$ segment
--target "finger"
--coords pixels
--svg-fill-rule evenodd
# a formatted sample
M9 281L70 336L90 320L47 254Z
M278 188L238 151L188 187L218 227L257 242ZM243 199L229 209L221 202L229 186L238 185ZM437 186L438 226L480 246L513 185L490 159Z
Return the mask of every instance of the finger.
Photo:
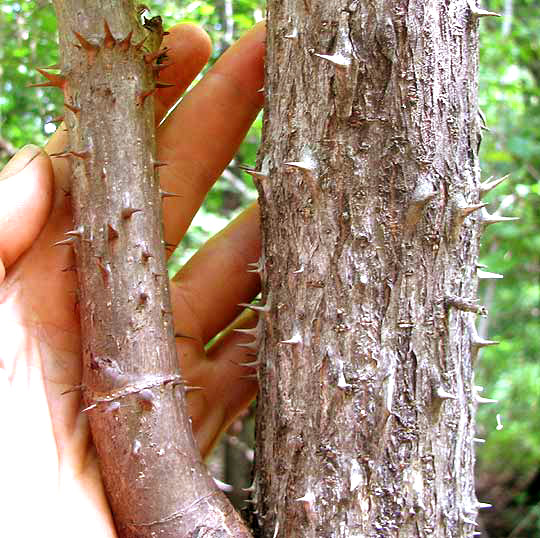
M52 207L53 193L53 174L50 159L42 149L36 146L26 146L10 161L2 173L0 184L0 284L4 280L6 270L31 246L38 236L46 222Z
M207 63L210 57L212 48L210 39L207 33L196 25L184 23L171 28L168 35L163 39L163 47L167 48L167 59L164 63L169 65L159 73L159 81L175 85L169 88L161 88L156 92L155 107L157 122L161 120L169 109L179 98Z
M208 351L206 359L198 356L198 362L190 365L186 372L188 385L205 387L201 390L187 391L188 410L192 420L193 432L203 455L208 453L221 433L226 429L239 413L243 411L255 397L258 387L256 365L251 364L256 360L255 350L243 348L238 345L251 345L255 338L238 332L236 330L256 327L257 317L251 312L243 312L219 339L211 347ZM183 347L180 356L185 356L187 348ZM259 337L254 342L258 343Z
M184 234L209 189L232 158L263 103L263 96L257 91L263 85L264 25L258 24L226 52L195 88L185 97L180 105L160 128L157 134L159 160L169 164L159 170L163 190L179 193L180 197L167 199L164 206L165 239L171 243L177 243Z
M223 230L207 242L178 273L171 283L171 297L175 314L175 326L179 332L196 337L203 343L207 342L232 322L242 309L238 303L251 301L260 290L260 279L258 273L247 273L248 263L255 262L260 254L259 213L258 206L254 204L242 213Z
M181 24L171 28L163 43L167 50L167 61L168 67L160 72L159 81L174 84L174 87L157 89L155 101L156 123L159 123L169 109L189 86L208 61L211 53L211 42L205 31L192 24ZM54 159L53 161L58 193L69 190L70 176L70 165L66 159ZM68 145L68 136L62 123L46 145L46 149L49 154L63 151ZM57 196L60 204L61 197Z

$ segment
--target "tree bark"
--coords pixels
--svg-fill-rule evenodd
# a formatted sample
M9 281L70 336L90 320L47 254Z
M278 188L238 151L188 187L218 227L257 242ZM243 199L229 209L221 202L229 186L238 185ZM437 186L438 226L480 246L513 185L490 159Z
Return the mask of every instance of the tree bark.
M478 348L485 344L474 330L477 290L476 266L480 231L491 219L481 210L478 159L479 123L477 113L477 27L479 10L465 0L423 2L327 0L269 0L267 21L266 108L263 138L257 172L262 215L263 253L260 264L265 304L261 312L266 327L260 336L260 393L258 401L255 491L261 537L471 537L478 509L473 483L475 391L472 368Z
M74 226L66 241L75 251L78 271L84 369L82 390L94 441L100 458L102 474L119 533L123 537L250 536L241 521L206 471L192 436L176 353L162 230L161 199L157 170L161 163L155 162L154 112L152 99L163 51L159 51L162 34L159 19L147 20L144 29L131 0L55 1L60 33L61 75L44 72L51 84L62 88L65 100L65 120L69 133L69 147L55 157L70 159L73 172L72 195Z

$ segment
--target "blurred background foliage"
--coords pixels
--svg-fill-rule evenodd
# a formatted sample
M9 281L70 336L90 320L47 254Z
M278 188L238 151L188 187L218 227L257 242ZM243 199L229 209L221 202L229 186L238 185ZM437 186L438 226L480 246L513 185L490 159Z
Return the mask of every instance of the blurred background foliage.
M482 513L480 530L485 537L540 537L540 234L540 18L540 3L536 0L484 0L481 7L504 14L503 18L487 18L480 21L481 38L479 100L487 125L481 149L482 176L484 180L509 174L509 178L486 197L489 211L519 217L519 221L488 227L483 239L481 263L486 265L485 271L502 274L504 278L481 279L480 299L490 312L489 317L479 320L479 330L482 335L501 342L500 346L485 348L477 365L476 383L484 387L483 396L500 400L497 404L481 405L478 415L478 437L486 440L477 446L477 466L478 498L494 507ZM52 120L61 113L60 93L41 88L27 88L28 83L41 81L33 68L57 63L56 26L53 8L47 0L25 1L0 0L0 165L4 164L18 148L29 142L43 144L57 126ZM255 123L234 159L207 198L183 244L172 259L172 273L202 244L257 196L249 176L241 171L239 164L254 164L261 128L260 117ZM212 38L214 48L211 63L233 42L265 14L263 0L167 1L146 1L150 10L163 16L166 27L183 20L203 25ZM211 464L216 475L235 486L235 502L242 502L238 486L246 487L249 477L249 466L241 464L253 458L250 443L252 424L237 421L221 443Z

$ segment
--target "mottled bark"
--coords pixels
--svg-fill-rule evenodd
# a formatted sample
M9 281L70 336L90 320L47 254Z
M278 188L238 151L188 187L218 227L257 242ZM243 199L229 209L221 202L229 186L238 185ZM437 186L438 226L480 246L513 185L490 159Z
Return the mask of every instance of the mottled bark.
M73 177L71 193L75 228L67 234L77 260L84 369L82 391L103 476L120 537L249 536L238 517L207 473L192 436L176 354L162 231L161 200L155 155L153 94L159 69L161 36L159 20L149 21L143 29L132 1L56 0L61 52L61 75L48 75L49 80L63 89L65 100L65 120L69 133L69 147L56 157L70 159Z
M479 126L477 109L477 28L479 12L465 0L423 2L327 0L269 0L265 128L257 177L261 201L264 252L261 261L265 305L265 330L261 340L260 392L258 408L255 494L262 537L465 537L473 534L478 507L473 484L475 391L472 364L482 342L474 328L477 292L476 264L480 230L491 218L481 211L478 158Z

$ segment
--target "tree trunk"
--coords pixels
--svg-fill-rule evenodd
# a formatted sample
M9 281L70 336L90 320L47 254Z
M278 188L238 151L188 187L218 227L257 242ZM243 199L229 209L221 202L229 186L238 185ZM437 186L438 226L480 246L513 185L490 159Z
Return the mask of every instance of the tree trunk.
M150 19L142 28L131 0L69 1L55 0L60 33L61 75L46 74L51 84L63 88L70 147L55 157L71 159L73 173L72 193L74 226L66 241L75 249L78 271L84 369L82 389L94 441L100 458L102 473L120 537L249 536L240 520L208 474L193 439L176 354L161 222L161 200L155 155L153 93L156 87L162 33L159 19Z
M269 0L265 126L257 173L262 212L263 254L259 264L263 280L265 330L261 335L260 395L258 401L255 494L262 537L471 537L478 509L473 483L475 390L472 365L478 348L484 344L474 329L474 314L483 312L477 303L476 265L480 230L492 219L480 210L477 103L477 24L481 11L465 0L423 2L327 0Z

